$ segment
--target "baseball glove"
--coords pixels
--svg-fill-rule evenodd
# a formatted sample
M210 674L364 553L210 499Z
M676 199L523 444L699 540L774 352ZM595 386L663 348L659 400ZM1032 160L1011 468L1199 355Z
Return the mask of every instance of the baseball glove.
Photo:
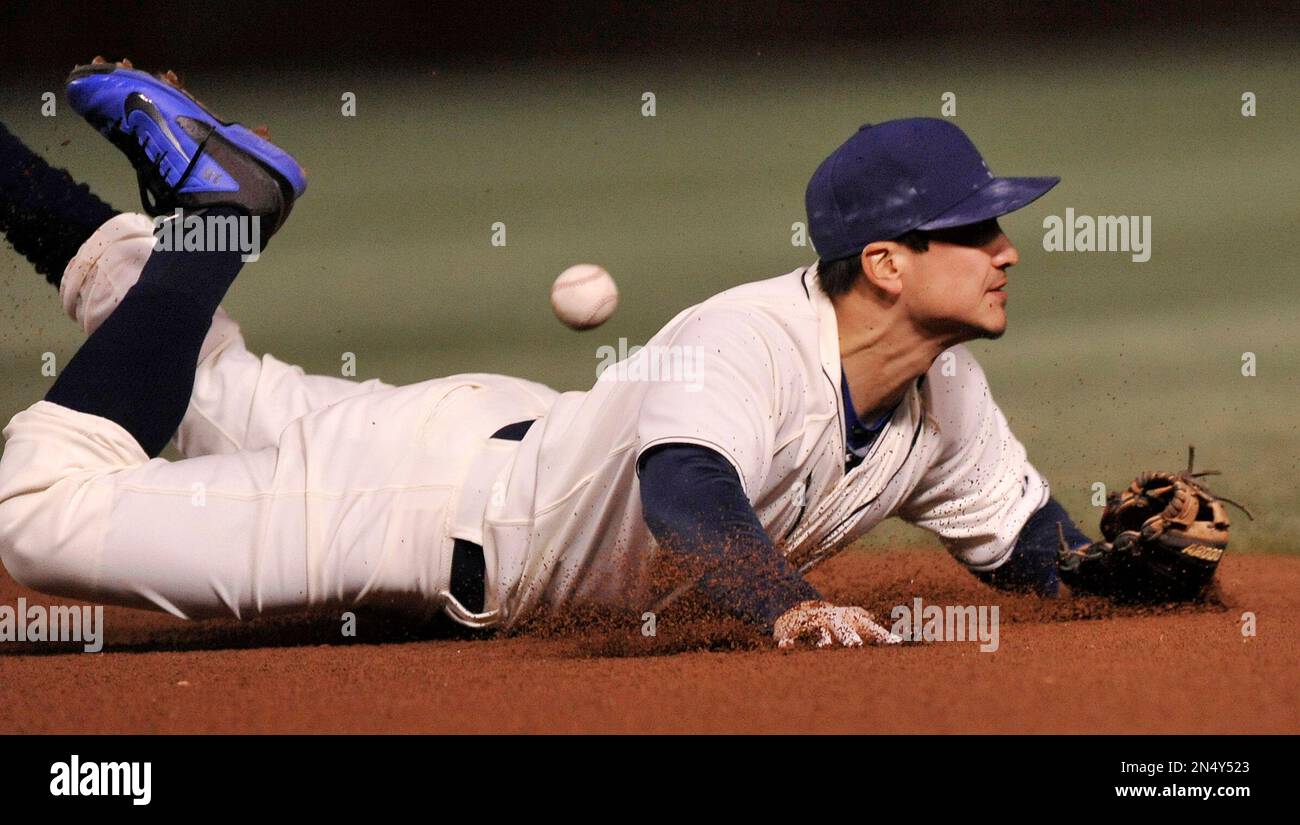
M1194 449L1189 448L1188 469L1177 473L1159 471L1141 473L1126 490L1109 495L1099 524L1105 540L1070 550L1062 535L1057 567L1061 578L1074 592L1102 595L1124 603L1154 603L1198 600L1205 596L1227 544L1230 523L1224 503L1232 503L1253 520L1253 516L1244 506L1211 492L1200 479L1217 471L1193 472Z

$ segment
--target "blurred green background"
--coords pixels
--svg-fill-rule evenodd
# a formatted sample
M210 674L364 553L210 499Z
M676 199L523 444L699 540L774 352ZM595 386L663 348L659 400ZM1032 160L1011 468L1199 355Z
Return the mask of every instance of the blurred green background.
M315 371L338 374L344 351L357 354L358 375L403 383L456 372L491 371L528 377L567 391L591 385L601 344L642 343L679 310L733 284L779 274L815 259L811 249L791 246L791 223L803 220L803 187L819 160L862 123L913 115L938 116L942 93L956 94L956 122L972 136L997 175L1059 174L1064 180L1051 194L1002 222L1023 256L1010 275L1010 330L1000 341L972 344L1013 427L1069 511L1096 533L1090 484L1123 485L1141 468L1182 468L1189 442L1198 446L1198 466L1225 471L1214 487L1254 508L1255 523L1234 512L1233 550L1296 551L1288 537L1298 532L1296 404L1300 397L1300 279L1292 250L1300 191L1300 70L1289 47L1129 40L1064 51L966 46L912 57L837 49L714 58L619 58L440 68L191 73L174 64L195 93L228 118L270 125L273 137L309 170L310 189L262 260L246 267L225 307L242 323L250 346ZM61 65L0 88L0 116L16 133L122 209L136 208L135 180L122 158L62 103ZM40 374L42 352L66 364L81 339L50 288L6 245L0 255L7 299L0 301L0 419L39 399L52 380ZM1080 215L1151 215L1152 259L1137 264L1125 253L1045 253L1042 218L1071 207ZM578 261L602 263L620 283L621 307L611 322L590 333L569 332L551 316L547 291L556 273ZM868 546L919 539L909 527L888 526L869 537ZM40 117L40 92L59 92L58 117ZM356 93L357 117L340 116L342 93ZM1255 92L1259 115L1243 118L1241 95ZM489 244L496 220L508 226L504 249ZM645 91L656 95L656 117L640 114ZM1257 356L1257 376L1241 375L1246 351Z

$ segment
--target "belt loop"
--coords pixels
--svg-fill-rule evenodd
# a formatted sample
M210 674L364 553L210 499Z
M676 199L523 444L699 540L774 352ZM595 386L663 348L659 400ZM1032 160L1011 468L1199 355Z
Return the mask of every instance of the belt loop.
M479 628L489 627L497 623L500 617L500 611L496 609L480 613L475 613L466 609L449 591L446 590L439 594L443 600L443 609L446 614L459 623L470 627Z

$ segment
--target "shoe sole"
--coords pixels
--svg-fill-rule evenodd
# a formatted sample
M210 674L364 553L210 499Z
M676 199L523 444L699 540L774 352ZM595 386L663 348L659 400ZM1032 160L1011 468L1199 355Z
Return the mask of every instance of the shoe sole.
M122 72L149 83L151 89L156 89L164 94L179 94L205 114L213 122L215 131L232 144L255 159L280 182L282 188L296 200L305 192L307 184L300 166L287 152L238 123L226 122L185 90L143 71L119 66L111 63L81 65L73 69L68 78L67 83L89 76ZM293 174L285 174L280 167L290 166Z

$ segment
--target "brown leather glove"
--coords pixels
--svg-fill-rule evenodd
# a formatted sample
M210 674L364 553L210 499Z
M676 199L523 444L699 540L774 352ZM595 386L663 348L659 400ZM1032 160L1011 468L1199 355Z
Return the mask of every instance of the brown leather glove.
M1142 473L1126 490L1109 495L1099 525L1106 540L1071 550L1063 543L1057 559L1060 577L1073 591L1106 596L1125 603L1153 603L1196 600L1204 597L1228 542L1229 521L1224 502L1234 504L1253 519L1249 511L1237 503L1212 493L1199 479L1218 471L1192 472L1194 450L1189 448L1188 469L1177 473L1159 471Z

